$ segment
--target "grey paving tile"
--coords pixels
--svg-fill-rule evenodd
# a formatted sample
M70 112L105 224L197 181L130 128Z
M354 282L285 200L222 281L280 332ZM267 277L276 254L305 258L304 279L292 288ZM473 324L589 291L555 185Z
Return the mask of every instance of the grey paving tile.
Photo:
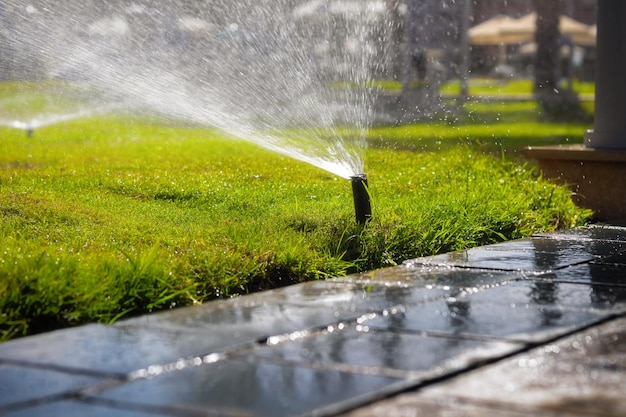
M623 268L626 264L626 252L621 252L617 254L611 254L595 259L592 263L596 264L615 265L620 266Z
M218 339L225 337L237 343L249 342L275 334L317 327L338 321L351 319L358 314L350 305L346 305L323 309L304 305L294 305L278 300L245 299L241 297L236 303L226 304L220 302L210 303L200 306L175 310L162 314L147 315L119 323L115 326L142 326L146 328L185 329L192 331L200 331L206 334L212 334ZM227 345L234 343L221 343Z
M416 285L379 285L369 282L354 282L338 280L331 280L327 281L314 281L283 288L278 293L286 300L289 305L294 305L314 307L318 309L328 309L339 311L346 309L352 312L366 312L374 310L380 310L391 307L402 301L413 304L444 297L450 293L451 289L438 286Z
M550 280L558 282L572 282L588 284L594 286L607 285L611 287L626 287L626 274L623 266L617 265L610 265L594 263L592 262L573 266L558 270L549 273L538 275L532 278Z
M588 226L564 230L560 230L553 232L539 233L532 235L538 237L545 237L561 239L579 239L583 240L587 239L596 240L608 240L626 242L626 228L624 227L601 225L592 225Z
M143 379L100 393L97 397L127 403L174 407L189 410L209 410L215 412L223 410L225 414L238 412L258 416L271 416L275 417L297 415L319 408L375 393L380 390L388 389L400 381L393 378L295 366L282 366L274 364L231 360L221 360L214 363L193 367L147 379Z
M7 414L0 414L5 417L146 417L169 416L182 416L174 412L169 413L165 410L155 410L152 412L144 409L134 408L126 409L119 407L111 407L100 404L92 404L84 402L70 400L39 404L5 413Z
M526 417L531 416L554 417L589 417L589 415L572 412L565 412L561 410L553 412L525 406L513 407L509 404L495 404L488 402L472 402L457 398L446 397L442 398L431 398L425 399L411 393L384 400L340 415L344 417L378 417L382 416L399 417Z
M552 283L546 288L542 288L543 283L526 281L501 286L485 290L463 297L434 302L386 315L373 315L363 320L363 325L372 328L395 331L419 331L438 332L465 337L485 336L535 342L562 334L597 321L608 314L600 310L580 309L594 304L588 299L590 288L569 283L565 288L560 288L558 284ZM571 303L572 307L564 307L562 303Z
M554 281L549 278L552 274L546 276L534 277L532 279L513 282L486 290L477 292L467 297L474 304L507 304L513 307L530 307L537 306L575 308L580 309L597 309L617 314L626 311L626 290L622 287L613 287L606 285L590 285L583 283L575 283ZM557 277L560 271L555 273Z
M0 363L0 416L3 408L15 404L75 391L103 382L105 379L81 375L70 374L53 370L5 364Z
M592 329L569 339L561 344L570 345L565 347L565 352L572 355L571 362L573 364L580 358L582 364L591 370L598 369L620 374L613 377L626 381L626 318L622 318ZM593 379L599 375L592 374ZM576 366L572 367L576 370Z
M441 267L426 265L414 265L408 263L401 266L371 271L335 279L338 282L362 283L372 285L427 287L446 289L461 289L486 287L523 277L520 272L504 272L485 269L476 269Z
M490 341L477 341L454 338L442 338L396 332L385 332L365 331L361 325L345 325L336 327L311 335L292 339L268 341L268 346L252 350L250 357L274 358L312 366L323 366L329 368L351 369L356 372L399 375L408 378L431 377L467 367L473 364L505 355L520 349L519 344Z
M103 374L118 374L123 375L136 369L155 364L171 362L179 358L206 354L241 341L233 328L221 332L197 331L188 331L169 329L151 328L140 326L116 326L90 325L83 327L61 330L7 342L0 344L0 359L26 361L39 364L51 364L71 368L99 372Z
M214 302L201 306L145 316L120 323L122 325L168 328L202 329L218 335L232 333L230 339L234 338L238 341L252 341L274 335L321 327L341 321L352 320L366 312L383 310L401 303L416 304L458 293L452 288L445 288L437 286L375 285L359 282L339 281L332 280L310 282L250 296L245 296L229 302Z
M520 271L548 271L584 262L589 262L601 256L607 256L619 253L626 250L626 242L560 239L537 237L474 248L463 251L449 253L407 261L408 264L417 265L438 265Z
M497 364L489 366L447 382L435 385L416 394L419 398L443 400L457 398L474 402L487 402L498 404L502 407L531 407L549 412L578 413L589 415L618 416L626 415L626 404L623 388L626 383L626 319L622 318L593 328L564 339L556 343L539 347L521 355L513 357Z

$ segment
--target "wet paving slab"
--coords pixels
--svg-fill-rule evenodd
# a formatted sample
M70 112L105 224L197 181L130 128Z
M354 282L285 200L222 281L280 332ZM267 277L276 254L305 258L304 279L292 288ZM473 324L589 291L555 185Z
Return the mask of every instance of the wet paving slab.
M376 285L391 286L403 286L433 288L454 289L462 290L470 288L487 287L524 277L522 273L517 273L478 269L473 270L464 268L442 267L415 264L407 262L400 267L386 268L340 278L333 279L334 282L360 283L370 286Z
M41 402L25 408L14 409L10 414L5 414L14 417L36 417L40 416L51 417L155 417L167 415L173 416L177 414L168 414L167 410L163 410L156 407L151 407L147 409L131 406L121 407L115 404L105 404L67 399L51 402Z
M553 270L577 264L594 261L598 261L605 257L615 256L626 251L626 241L583 239L574 239L575 235L570 235L566 238L546 237L541 236L485 246L407 261L408 265L437 265L491 269L540 272Z
M474 306L479 304L484 305L499 306L504 305L513 309L541 307L549 308L558 307L582 310L607 311L618 314L626 311L626 294L623 287L614 287L606 285L590 285L552 280L550 274L546 276L534 276L530 279L513 282L485 291L479 291L456 299L457 302L470 304Z
M578 328L590 325L603 319L607 313L563 307L551 304L543 305L487 303L476 302L470 297L466 298L433 302L421 307L412 308L385 316L373 314L363 320L362 325L369 329L405 332L423 332L440 336L451 336L484 340L499 339L527 343L534 343L568 333Z
M232 345L228 342L236 343L238 338L230 338L225 334L171 329L149 328L136 325L107 326L101 325L92 325L73 329L63 330L30 337L0 345L0 361L32 365L41 365L64 371L105 377L122 378L134 370L156 364L171 362L183 357L205 354Z
M269 340L267 346L241 354L250 359L260 358L311 367L335 369L345 369L351 372L359 372L364 374L385 375L414 380L432 378L451 371L465 368L493 357L505 355L520 349L521 344L502 341L474 340L461 338L437 337L421 334L386 331L378 331L359 324L340 324L311 335L288 337L279 337Z
M138 380L100 393L94 398L116 401L121 404L146 405L174 408L181 413L207 412L211 415L245 415L282 416L299 415L321 409L330 404L343 402L385 389L389 389L402 380L387 376L362 374L331 369L326 369L241 359L222 359L216 361Z
M626 227L622 226L615 226L607 224L604 225L601 224L597 225L593 225L580 227L572 229L560 230L547 233L537 233L532 236L535 237L544 237L556 239L590 240L597 241L605 241L626 242Z
M595 288L600 288L604 286L620 291L626 286L626 276L624 276L624 265L608 263L599 263L592 262L579 265L576 265L548 273L537 275L537 279L556 282L567 282L588 284Z
M536 348L450 380L354 411L346 415L353 417L364 417L386 415L411 415L430 416L447 415L480 416L554 415L567 416L626 416L626 402L623 391L626 376L626 318L621 318Z
M624 403L603 381L624 382L626 295L626 229L614 227L589 227L408 261L404 265L329 280L306 283L242 297L125 320L113 325L91 325L42 334L0 344L0 416L92 415L97 416L212 416L373 415L530 415L584 415L607 411L592 404L592 397L613 411L623 411ZM580 395L565 397L565 393L588 388L594 393L576 409ZM558 394L552 407L536 403L549 397L538 392ZM459 382L468 377L477 389L466 394ZM503 400L521 389L523 400ZM479 387L483 378L490 388L481 393ZM541 378L547 372L545 384L529 376ZM503 390L510 382L515 391ZM609 391L601 398L601 388Z
M14 404L26 403L37 398L55 398L61 396L67 392L71 392L85 388L105 381L105 379L92 376L72 374L51 369L5 364L0 363L0 379L2 382L0 385L0 407L5 407ZM32 389L34 385L38 389Z

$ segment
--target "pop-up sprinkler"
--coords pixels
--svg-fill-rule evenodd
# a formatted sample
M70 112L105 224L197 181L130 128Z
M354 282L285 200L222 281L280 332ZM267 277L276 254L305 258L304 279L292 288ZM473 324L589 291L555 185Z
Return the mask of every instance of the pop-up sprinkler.
M356 217L357 223L362 225L369 221L372 216L370 198L368 187L367 176L364 174L359 174L349 177L351 178Z

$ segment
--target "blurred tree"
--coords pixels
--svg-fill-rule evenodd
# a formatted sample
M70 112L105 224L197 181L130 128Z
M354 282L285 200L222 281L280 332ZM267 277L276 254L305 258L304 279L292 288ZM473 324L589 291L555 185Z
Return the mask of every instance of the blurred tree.
M577 95L569 89L561 89L559 83L562 73L560 65L560 54L562 39L559 28L559 20L563 10L564 0L533 0L533 5L537 14L535 38L537 49L535 58L534 89L535 95L547 118L551 119L574 118L579 118L586 115L580 105Z
M541 95L558 90L559 66L559 40L560 36L559 27L559 17L562 11L563 5L562 0L533 0L534 5L537 15L535 38L537 46L537 50L535 60L535 92Z

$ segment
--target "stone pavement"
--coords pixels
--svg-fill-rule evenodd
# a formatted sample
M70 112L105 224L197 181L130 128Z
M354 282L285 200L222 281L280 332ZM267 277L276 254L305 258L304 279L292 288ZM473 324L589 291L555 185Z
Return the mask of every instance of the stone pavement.
M392 416L624 416L626 411L626 227L592 226L409 261L400 266L332 280L311 282L247 296L126 320L110 326L92 325L42 334L0 344L0 415L13 417L36 416L291 416L298 415L367 417Z

